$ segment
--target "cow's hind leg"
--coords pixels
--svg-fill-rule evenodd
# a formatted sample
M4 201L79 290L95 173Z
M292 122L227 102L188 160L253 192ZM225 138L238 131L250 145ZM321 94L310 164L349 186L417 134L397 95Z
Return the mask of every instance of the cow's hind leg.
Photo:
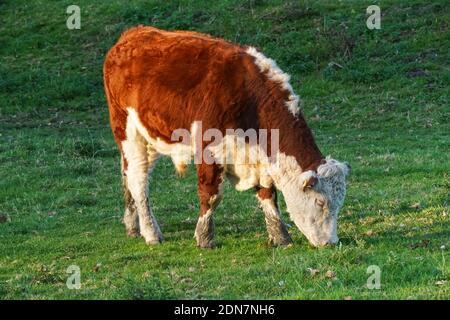
M273 188L257 188L257 197L265 215L265 220L267 229L269 236L269 243L273 245L288 245L292 243L292 240L287 230L285 225L281 219L280 212L278 208L276 196L276 190Z
M129 137L127 132L127 139L122 142L122 149L127 163L127 167L125 171L127 183L127 187L133 199L139 219L139 229L147 244L158 244L162 242L163 238L160 229L148 203L148 173L153 167L156 162L158 155L156 151L148 147L147 143L141 135L135 131L131 130ZM131 214L131 221L133 217Z
M209 165L205 164L197 165L198 185L198 194L200 202L200 212L198 221L195 232L195 237L199 248L210 248L214 247L214 230L213 213L220 201L222 196L222 189L224 177L223 174L223 168L215 164Z
M127 162L122 152L121 164L122 162L122 178L124 195L125 207L125 212L124 216L123 221L125 225L128 236L134 237L139 236L139 221L137 209L135 203L128 186L128 179L125 171L127 167Z

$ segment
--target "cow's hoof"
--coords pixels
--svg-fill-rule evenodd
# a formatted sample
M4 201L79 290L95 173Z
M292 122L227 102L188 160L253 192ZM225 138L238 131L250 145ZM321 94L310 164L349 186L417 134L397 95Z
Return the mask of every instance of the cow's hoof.
M197 243L197 247L204 249L210 249L215 247L216 245L214 240L213 239L213 234L211 234L200 236L196 232L194 236L194 239L195 237Z
M211 241L205 240L207 241L197 241L197 246L202 249L210 249L215 248L216 245L214 241L210 240Z
M140 234L139 229L129 229L131 230L127 230L127 236L130 237L135 238L140 236Z
M289 246L293 245L293 241L292 240L290 237L273 237L269 236L268 243L271 246Z
M149 245L157 245L162 244L163 240L161 239L149 239L151 240L146 240L146 244Z
M158 233L155 234L149 237L146 237L146 244L149 245L157 245L161 244L164 240L162 234L158 232Z

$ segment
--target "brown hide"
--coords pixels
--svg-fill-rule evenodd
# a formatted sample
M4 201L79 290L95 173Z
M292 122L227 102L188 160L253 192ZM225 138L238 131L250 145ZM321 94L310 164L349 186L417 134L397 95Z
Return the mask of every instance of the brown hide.
M323 158L301 113L297 115L292 114L285 105L289 92L263 74L255 63L254 57L246 53L246 47L234 44L199 33L183 31L169 32L150 27L139 27L126 31L108 53L104 66L104 76L105 88L109 106L111 126L118 146L126 138L125 131L127 107L135 108L141 121L153 138L158 137L169 143L173 130L183 128L190 130L191 124L195 121L202 121L202 129L217 128L225 135L225 129L280 129L280 151L295 157L303 171L310 169L315 170Z

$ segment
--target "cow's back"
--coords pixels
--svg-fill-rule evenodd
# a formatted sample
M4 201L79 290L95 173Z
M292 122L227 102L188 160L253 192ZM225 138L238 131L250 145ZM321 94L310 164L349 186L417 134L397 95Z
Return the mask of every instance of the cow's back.
M104 66L104 74L105 86L108 99L113 130L122 135L120 125L126 118L126 108L134 108L151 136L169 141L173 130L180 128L189 129L194 121L199 120L207 127L215 127L221 129L227 127L245 127L249 124L235 123L241 119L255 119L255 107L251 104L250 90L246 90L250 80L258 75L251 58L245 53L245 48L198 33L183 31L169 32L150 27L137 27L126 31L108 53Z

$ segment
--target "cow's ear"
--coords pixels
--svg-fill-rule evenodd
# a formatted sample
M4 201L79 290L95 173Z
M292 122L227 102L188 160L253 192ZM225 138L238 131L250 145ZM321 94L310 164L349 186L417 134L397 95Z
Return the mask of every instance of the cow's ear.
M317 184L318 180L316 176L310 176L310 177L304 180L302 189L304 193L308 188L312 188Z

